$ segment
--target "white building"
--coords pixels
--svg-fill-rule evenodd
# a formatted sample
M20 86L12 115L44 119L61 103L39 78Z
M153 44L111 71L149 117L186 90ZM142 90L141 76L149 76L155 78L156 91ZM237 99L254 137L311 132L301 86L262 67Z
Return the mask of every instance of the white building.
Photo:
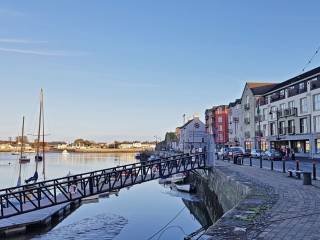
M242 112L243 112L241 104L241 99L236 99L234 102L230 103L228 107L229 109L228 120L229 128L228 137L229 141L229 145L234 146L238 146L240 145L240 141L239 136L242 135Z
M207 137L205 125L202 121L200 121L199 117L194 117L194 118L188 121L182 126L179 128L180 130L179 144L178 145L179 150L185 153L190 153L198 151L202 151L205 150L207 142L206 141L206 137Z
M272 88L276 84L272 83L265 83L251 82L247 82L243 91L241 98L241 108L242 112L240 120L240 126L241 130L238 137L239 137L240 146L244 147L246 150L250 150L254 148L259 148L257 143L256 128L255 120L256 121L255 114L256 116L256 102L258 98Z
M256 110L260 112L259 118L262 121L258 122L256 127L259 128L258 124L260 123L260 127L262 135L262 145L266 145L267 148L279 148L288 147L294 150L297 156L308 156L313 155L320 158L320 67L319 67L280 83L261 96L259 100L260 103Z

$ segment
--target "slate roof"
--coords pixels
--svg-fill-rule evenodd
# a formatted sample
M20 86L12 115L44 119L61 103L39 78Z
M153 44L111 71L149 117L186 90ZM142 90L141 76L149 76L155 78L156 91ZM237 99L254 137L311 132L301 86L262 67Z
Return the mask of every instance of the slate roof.
M299 82L300 80L305 79L314 75L320 73L320 67L318 67L311 70L296 76L287 80L277 84L272 88L269 90L268 91L268 92L276 90L284 87L288 85L294 84L295 82Z

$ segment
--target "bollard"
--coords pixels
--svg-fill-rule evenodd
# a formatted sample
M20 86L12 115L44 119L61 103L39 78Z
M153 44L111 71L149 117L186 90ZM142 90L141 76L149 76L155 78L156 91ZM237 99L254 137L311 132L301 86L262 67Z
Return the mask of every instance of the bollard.
M285 173L286 171L285 172L286 166L286 161L284 158L282 161L282 172Z
M262 156L260 156L260 168L262 168Z
M300 169L299 164L299 160L296 160L296 171L299 171Z
M271 171L275 170L274 169L274 166L273 159L271 159Z
M252 166L252 157L248 158L250 159L250 166Z
M316 180L316 162L314 161L312 162L313 168L313 180Z

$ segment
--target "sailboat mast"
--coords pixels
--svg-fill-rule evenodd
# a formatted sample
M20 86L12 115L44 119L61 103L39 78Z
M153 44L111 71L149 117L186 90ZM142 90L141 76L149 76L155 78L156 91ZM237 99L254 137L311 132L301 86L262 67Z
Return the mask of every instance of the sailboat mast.
M23 116L22 131L21 146L20 155L21 159L23 155L24 139L24 121L25 117ZM18 140L19 142L19 138L18 136Z
M43 95L43 91L41 88L41 100L42 116L42 145L43 157L42 155L43 159L43 175L45 181L45 141L44 134L45 136L44 130L45 126L44 125L44 110Z
M38 168L38 162L40 155L39 157L40 145L40 141L41 127L41 123L42 115L41 117L42 109L41 103L42 99L41 101L42 95L42 90L41 88L40 99L40 103L39 116L38 131L37 144L36 161L36 172Z

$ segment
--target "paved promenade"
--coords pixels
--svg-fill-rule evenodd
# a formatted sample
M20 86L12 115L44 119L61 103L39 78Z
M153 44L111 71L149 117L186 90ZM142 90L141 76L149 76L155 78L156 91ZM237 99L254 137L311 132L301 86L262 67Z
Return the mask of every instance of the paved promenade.
M295 179L287 177L287 174L260 168L240 165L236 165L223 161L218 160L216 168L237 181L241 182L254 190L252 194L256 200L258 195L264 201L260 202L265 206L258 216L245 219L244 223L242 227L247 230L247 235L248 239L271 239L278 240L282 239L286 240L297 239L305 240L316 239L320 239L320 180L314 181L312 186L306 186L302 184L302 180ZM223 230L223 223L219 223L211 231L215 231L219 232L218 227ZM235 210L241 209L241 205L249 199L244 199ZM228 239L235 239L231 237ZM224 236L222 239L226 239Z

